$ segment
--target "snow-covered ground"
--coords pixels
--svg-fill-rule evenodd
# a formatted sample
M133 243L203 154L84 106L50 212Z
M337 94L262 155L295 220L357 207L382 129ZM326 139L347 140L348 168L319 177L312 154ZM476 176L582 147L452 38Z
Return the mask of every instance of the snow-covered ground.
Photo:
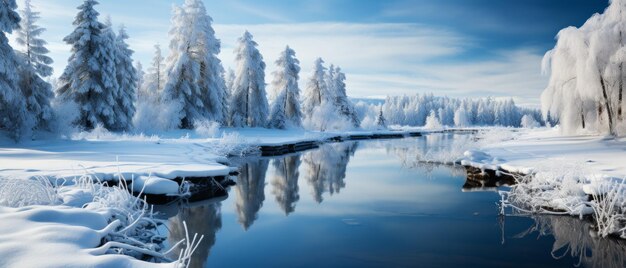
M478 167L492 168L499 167L511 172L529 173L536 169L558 165L576 165L578 169L593 173L617 177L626 177L626 138L615 139L598 136L563 136L557 128L541 128L537 129L516 129L511 135L500 142L486 144L476 151L471 151L466 154L468 162Z
M376 133L390 133L386 130L378 131L323 132L299 130L277 130L258 128L248 128L240 129L226 128L219 130L206 131L190 130L181 130L171 131L152 136L140 134L134 135L114 134L98 129L88 133L75 134L70 138L39 138L35 140L16 143L8 138L0 138L0 177L24 179L43 177L53 180L64 180L89 175L103 181L115 179L121 175L127 180L136 179L140 185L148 185L144 192L157 194L159 190L171 195L178 190L176 185L163 181L181 177L203 177L228 175L233 169L227 165L226 155L239 154L262 145L276 145L306 141L321 141L329 137L353 135L366 135Z
M501 192L503 199L503 208L512 208L514 213L531 213L566 214L575 216L594 215L600 236L616 235L626 238L626 189L625 185L626 171L626 138L610 138L595 136L563 136L558 128L518 129L499 142L483 143L479 148L466 151L460 163L484 169L501 170L525 175L516 175L518 182L510 191Z

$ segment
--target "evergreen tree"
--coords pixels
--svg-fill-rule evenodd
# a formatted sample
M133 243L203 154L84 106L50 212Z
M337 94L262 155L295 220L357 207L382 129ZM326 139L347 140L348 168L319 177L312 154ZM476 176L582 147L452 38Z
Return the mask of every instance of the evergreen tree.
M343 116L352 123L354 127L360 126L360 120L351 101L349 100L346 92L345 75L338 66L335 69L331 68L329 74L331 87L333 91L334 100L334 104L337 108L340 115Z
M265 88L265 65L262 56L256 47L258 46L250 33L246 31L243 36L238 39L238 46L235 51L237 64L237 72L233 87L233 92L231 100L231 125L235 127L241 127L245 126L254 127L265 127L269 111Z
M121 112L120 118L117 119L120 123L120 129L129 130L132 126L132 119L136 111L135 104L137 92L137 83L138 79L137 72L132 63L132 55L134 51L130 49L125 40L129 38L124 26L121 26L115 40L116 50L115 67L117 80L119 88L119 93L117 97L118 107L117 105L117 110Z
M305 94L303 102L303 112L306 118L310 118L313 114L315 108L321 106L323 102L327 101L329 98L329 93L326 82L325 78L326 72L326 68L323 66L324 62L321 58L317 58L314 64L314 70L312 76L310 77L305 90Z
M232 93L235 79L235 75L234 71L230 68L229 68L225 75L225 80L226 88L230 95L231 92Z
M86 129L92 129L100 124L107 129L116 130L119 125L116 118L115 108L117 103L118 88L115 69L115 41L111 30L97 20L99 14L93 7L99 3L95 0L86 0L78 7L79 11L73 23L75 27L74 31L64 38L65 42L72 46L68 64L59 79L61 86L58 90L59 97L66 101L73 101L78 105L80 113L76 122L77 125Z
M167 69L168 76L164 91L164 100L180 106L179 119L181 128L192 128L195 120L201 120L205 119L224 122L226 109L225 104L227 93L223 78L223 68L220 61L217 57L220 51L220 42L215 37L215 33L211 26L212 18L206 14L206 10L201 0L186 0L182 8L175 7L174 11L173 24L170 34L171 39L170 46L171 53L168 58Z
M20 61L15 52L9 44L6 33L10 33L19 27L20 18L18 14L15 10L17 6L14 0L5 0L0 2L0 68L0 98L0 128L9 131L13 138L18 139L28 133L34 125L34 120L27 111L25 98L18 86L19 78L18 69L20 65Z
M154 45L155 51L154 56L151 65L148 69L148 72L145 76L144 86L140 88L140 92L137 100L143 101L147 100L154 103L158 102L162 93L165 82L165 77L164 73L165 69L163 61L164 61L161 50L160 45Z
M22 56L22 63L19 67L19 87L22 91L25 98L28 112L35 118L35 123L38 127L47 128L53 116L50 100L54 97L50 84L43 80L43 78L51 75L53 70L50 65L54 61L46 55L49 51L45 46L47 42L38 37L46 30L35 24L39 18L39 12L33 11L30 0L26 0L24 10L21 11L22 17L16 39L17 43L23 47Z
M295 51L287 46L280 56L276 63L278 70L274 72L274 80L272 84L277 95L273 103L271 110L269 122L270 127L275 128L284 129L288 127L300 127L302 123L302 114L299 102L300 97L298 85L299 73L300 69L299 62L295 57Z
M24 8L21 12L21 18L20 27L17 32L16 39L17 43L24 48L23 52L26 56L27 64L33 67L37 73L42 77L47 77L52 75L53 70L51 66L50 66L54 61L48 56L49 50L45 47L48 42L38 37L47 29L39 27L36 23L40 18L39 13L34 11L30 0L26 0Z
M136 85L138 97L139 99L139 95L141 91L144 87L146 73L145 72L143 69L143 66L141 62L139 61L137 61L136 65L135 63L135 68L137 76L137 81Z

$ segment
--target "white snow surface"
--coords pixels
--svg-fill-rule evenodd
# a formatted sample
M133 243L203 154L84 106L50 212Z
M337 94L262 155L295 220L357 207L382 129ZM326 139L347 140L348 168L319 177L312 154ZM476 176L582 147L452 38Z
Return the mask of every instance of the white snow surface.
M175 264L167 263L159 264L143 262L127 256L115 254L97 255L91 254L90 250L99 246L102 235L98 232L107 226L107 220L100 213L86 209L63 206L31 206L19 208L0 207L0 238L0 266L5 267L138 267L175 267Z
M607 138L600 136L563 136L558 128L540 128L538 129L518 129L512 130L511 135L498 142L484 143L481 148L467 151L462 159L463 165L470 165L480 168L494 169L499 167L507 171L527 174L535 171L539 171L559 165L569 164L576 165L581 172L586 172L590 174L621 178L626 177L626 138Z

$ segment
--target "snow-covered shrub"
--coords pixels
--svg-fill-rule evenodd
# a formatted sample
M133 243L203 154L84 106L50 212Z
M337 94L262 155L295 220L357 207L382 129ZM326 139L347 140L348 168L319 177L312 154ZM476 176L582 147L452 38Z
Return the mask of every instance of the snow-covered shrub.
M626 240L626 179L624 179L620 182L612 181L603 181L596 189L604 190L593 194L593 200L590 204L594 210L594 217L598 231L598 234L603 237L615 234L619 235Z
M618 235L626 237L626 218L624 208L626 204L626 193L623 184L606 178L597 176L581 168L582 164L577 165L570 163L551 163L551 166L541 167L537 171L527 175L515 175L517 184L511 187L509 191L500 191L502 213L505 214L505 209L510 208L516 214L545 214L568 215L582 217L586 215L594 215L598 234L603 237L610 235ZM592 201L588 197L589 193L593 196Z
M306 118L303 122L304 128L321 131L346 130L354 129L354 124L346 117L338 116L337 112L336 107L329 103L323 103L322 105L314 108L311 116Z
M199 135L203 137L209 138L213 138L217 137L220 131L221 126L218 122L206 120L198 120L194 122L195 132Z
M427 129L440 129L443 127L441 123L434 110L431 110L430 114L429 115L426 119L426 122L424 126Z
M535 128L540 127L540 123L535 120L531 115L524 115L521 120L521 124L520 122L521 127L526 128Z
M177 102L164 102L140 101L137 105L137 110L133 119L135 128L138 132L148 132L146 133L175 129L179 127L180 119L180 107L181 103Z
M60 203L60 198L57 194L55 189L48 179L43 178L31 179L23 179L1 178L0 176L0 206L13 207L15 208L33 205L55 205Z

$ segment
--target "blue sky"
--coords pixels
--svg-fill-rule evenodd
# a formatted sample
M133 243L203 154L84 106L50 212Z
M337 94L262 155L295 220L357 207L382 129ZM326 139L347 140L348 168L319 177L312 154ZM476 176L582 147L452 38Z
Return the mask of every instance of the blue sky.
M226 68L234 66L232 52L236 38L247 29L255 36L268 67L266 81L270 83L275 59L286 44L295 49L303 69L300 84L303 89L315 57L322 57L328 63L339 65L347 74L348 94L355 97L380 96L431 92L452 97L512 97L521 105L538 106L539 95L547 83L547 77L541 75L540 64L543 54L555 45L554 37L560 29L571 25L579 26L594 13L603 11L609 2L605 0L395 0L384 1L364 0L312 0L308 1L276 0L257 1L245 0L205 0L206 7L213 19L217 36L222 42L221 58ZM150 63L154 43L160 43L167 53L169 23L172 4L181 4L182 0L175 1L155 0L102 0L97 8L101 15L110 15L114 25L125 24L131 37L129 43L136 52L135 58L146 66ZM59 75L67 62L69 47L62 42L62 38L72 31L71 24L80 0L32 0L33 5L42 13L41 25L49 30L44 34L55 61L55 75Z

